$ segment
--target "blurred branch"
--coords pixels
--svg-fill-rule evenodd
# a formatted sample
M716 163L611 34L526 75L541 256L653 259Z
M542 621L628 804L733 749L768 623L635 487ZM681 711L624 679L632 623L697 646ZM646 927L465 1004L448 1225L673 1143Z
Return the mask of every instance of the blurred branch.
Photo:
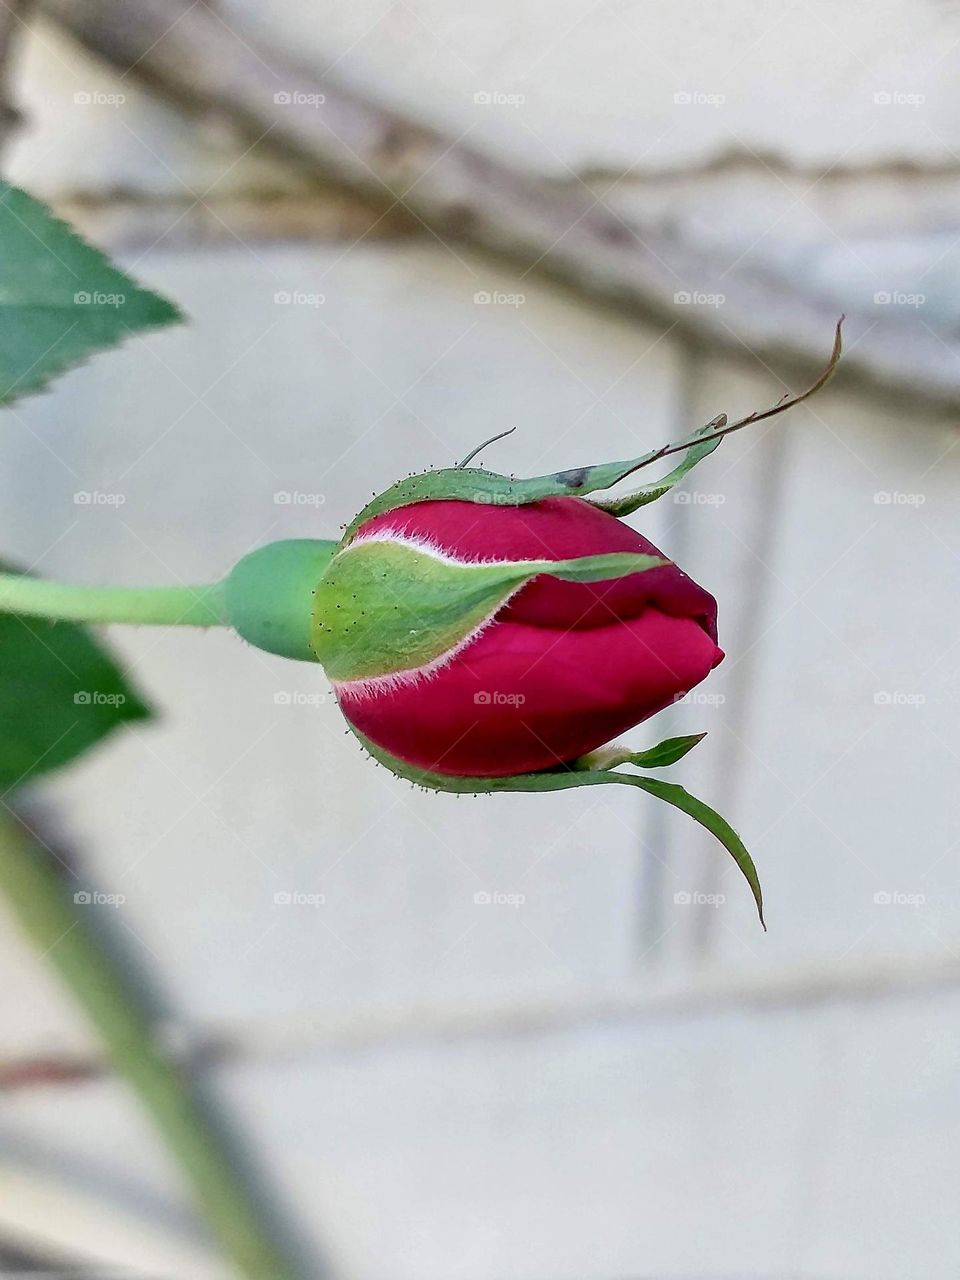
M249 143L284 153L317 174L362 196L393 217L400 210L441 239L460 242L505 257L522 269L558 278L594 300L672 327L702 342L768 363L808 366L817 360L836 319L836 306L775 275L746 270L732 274L714 257L654 226L627 223L582 184L558 184L512 167L437 130L423 126L327 76L295 64L244 33L242 40L204 0L42 0L42 7L88 49L203 120L232 124ZM960 401L960 363L957 350L930 327L889 308L880 317L848 311L851 343L845 369L902 392L954 404ZM677 304L676 293L724 294L721 307Z
M261 1216L229 1153L221 1145L185 1071L173 1063L158 1042L155 1030L136 992L72 898L49 853L10 818L0 819L0 893L20 924L96 1028L115 1070L132 1086L159 1129L193 1189L208 1224L239 1273L254 1280L293 1280L294 1272L279 1246L271 1242Z
M738 1020L784 1012L794 1015L840 1005L854 1009L877 1004L908 1004L938 993L960 993L960 960L956 953L938 955L920 954L908 960L902 955L874 956L860 962L816 962L774 971L706 976L692 984L683 979L628 996L598 1000L595 995L566 1002L553 1000L508 1001L478 1009L460 1005L415 1004L374 1016L368 1012L338 1016L309 1005L278 1016L264 1016L237 1022L222 1020L184 1033L176 1061L184 1071L260 1063L281 1064L286 1069L330 1053L366 1055L393 1052L398 1047L450 1046L472 1041L496 1042L589 1032L599 1027L640 1028L726 1017ZM112 1065L100 1055L14 1058L0 1065L0 1092L55 1090L113 1075Z

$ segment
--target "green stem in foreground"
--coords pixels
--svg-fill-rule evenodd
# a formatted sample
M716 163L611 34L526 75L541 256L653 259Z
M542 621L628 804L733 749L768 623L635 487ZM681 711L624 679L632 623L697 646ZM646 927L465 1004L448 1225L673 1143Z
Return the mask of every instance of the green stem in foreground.
M54 582L21 574L1 573L0 578L0 611L24 615L59 619L77 622L209 626L226 625L222 584L152 588L98 587Z
M91 908L73 903L69 887L47 853L12 820L0 820L0 890L20 924L85 1011L102 1038L114 1067L138 1094L189 1181L206 1222L239 1273L250 1280L296 1280L296 1274L264 1224L260 1212L209 1125L183 1070L171 1062L160 1048L150 1021L121 969L82 916Z

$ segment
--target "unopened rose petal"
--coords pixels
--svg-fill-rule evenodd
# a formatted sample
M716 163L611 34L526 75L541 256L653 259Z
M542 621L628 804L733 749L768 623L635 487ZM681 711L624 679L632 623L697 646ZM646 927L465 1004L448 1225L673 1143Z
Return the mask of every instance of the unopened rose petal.
M447 666L424 680L382 692L341 693L341 706L348 719L365 735L399 759L434 772L480 776L499 776L547 768L572 759L599 746L668 705L677 696L699 683L724 655L695 620L672 617L649 607L639 617L607 626L556 632L508 620L496 622Z
M460 559L560 559L616 552L629 552L664 556L653 544L619 520L577 498L554 498L516 507L487 505L462 501L423 501L376 517L365 524L362 533L393 531L426 540ZM529 584L512 600L503 617L537 626L559 628L607 626L614 620L636 618L650 605L671 616L696 619L716 641L716 601L673 563L659 569L593 584L563 582L543 575Z

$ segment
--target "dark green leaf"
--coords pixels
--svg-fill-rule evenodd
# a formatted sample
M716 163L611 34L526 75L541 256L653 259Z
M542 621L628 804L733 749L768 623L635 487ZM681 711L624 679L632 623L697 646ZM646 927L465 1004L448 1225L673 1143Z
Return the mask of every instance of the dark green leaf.
M0 181L0 403L6 403L45 386L55 375L81 362L94 353L114 346L135 332L180 321L182 315L172 303L135 283L41 204L17 188Z
M146 719L151 713L105 649L77 624L0 614L0 794L65 764L127 722Z

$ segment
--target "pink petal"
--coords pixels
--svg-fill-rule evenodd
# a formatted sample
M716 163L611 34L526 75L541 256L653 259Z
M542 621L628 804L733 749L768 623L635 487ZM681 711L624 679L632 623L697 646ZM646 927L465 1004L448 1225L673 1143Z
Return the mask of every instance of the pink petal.
M495 622L451 663L426 679L398 688L363 694L342 689L340 697L343 713L364 734L399 759L434 772L472 776L499 776L551 767L594 749L655 713L704 679L724 655L697 622L647 608L639 617L606 626L555 632L509 620Z
M374 517L363 526L363 532L390 530L428 539L452 555L468 559L563 559L613 552L630 552L662 556L655 546L624 523L580 499L561 497L515 507L449 500L422 502ZM694 619L716 641L716 601L673 563L645 573L594 584L566 583L543 575L529 584L509 603L502 618L548 628L588 628L608 625L614 620L637 618L649 605L673 617Z

